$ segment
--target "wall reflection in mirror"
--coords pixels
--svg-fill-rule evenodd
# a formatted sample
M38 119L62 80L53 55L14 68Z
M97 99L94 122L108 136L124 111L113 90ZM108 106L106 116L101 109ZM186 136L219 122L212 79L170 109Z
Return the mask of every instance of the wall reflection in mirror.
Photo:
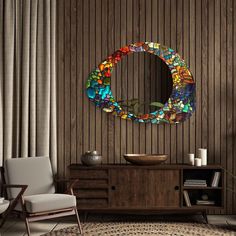
M152 54L148 53L135 53L123 58L117 65L114 70L112 74L111 84L111 88L116 99L122 106L125 110L135 114L146 114L152 112L161 108L168 100L172 92L173 83L171 73L167 65L158 57Z

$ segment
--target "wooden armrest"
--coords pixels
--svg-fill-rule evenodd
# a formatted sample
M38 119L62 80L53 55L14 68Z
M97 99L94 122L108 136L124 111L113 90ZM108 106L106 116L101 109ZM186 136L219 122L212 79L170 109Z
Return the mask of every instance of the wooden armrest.
M10 205L4 214L4 217L0 225L1 228L5 222L7 217L12 210L14 209L20 199L20 202L22 206L23 212L24 210L23 203L24 205L23 195L26 190L28 186L28 185L11 184L3 184L3 189L12 188L21 188L21 189L16 197L12 200Z
M3 184L3 189L12 188L21 188L20 192L18 194L14 200L14 201L18 201L19 199L23 197L23 195L26 190L28 186L28 185L11 184Z

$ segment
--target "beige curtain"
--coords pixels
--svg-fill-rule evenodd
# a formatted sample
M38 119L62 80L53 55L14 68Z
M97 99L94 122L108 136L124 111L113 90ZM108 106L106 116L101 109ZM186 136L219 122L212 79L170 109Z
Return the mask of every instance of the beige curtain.
M50 156L55 173L57 161L56 122L56 74L55 61L56 11L56 0L0 0L0 162L8 158L34 156Z

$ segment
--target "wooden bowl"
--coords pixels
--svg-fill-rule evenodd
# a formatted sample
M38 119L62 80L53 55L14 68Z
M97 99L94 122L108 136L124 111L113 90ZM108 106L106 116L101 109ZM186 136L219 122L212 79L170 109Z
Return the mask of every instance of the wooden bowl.
M163 154L124 154L124 158L129 162L133 164L144 165L157 165L162 163L166 161L168 156L169 155Z

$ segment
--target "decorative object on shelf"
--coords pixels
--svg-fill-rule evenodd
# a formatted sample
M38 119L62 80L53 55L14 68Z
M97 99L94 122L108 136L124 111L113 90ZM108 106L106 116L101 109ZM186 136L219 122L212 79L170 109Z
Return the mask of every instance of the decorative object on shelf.
M218 187L219 185L220 178L221 174L221 172L217 171L216 172L215 171L212 179L211 186L212 187Z
M201 160L201 165L206 166L207 164L207 149L201 148L199 148L198 151L198 158L202 159Z
M193 166L194 166L194 154L190 153L192 154L188 154L189 164Z
M194 161L194 165L199 167L202 166L202 162L201 158L195 158Z
M185 201L187 207L191 207L192 206L191 203L188 192L187 190L184 190L183 193Z
M161 46L160 44L151 42L138 42L124 47L118 50L108 57L102 62L90 73L86 83L86 91L89 98L97 106L101 108L106 112L111 113L124 119L132 120L136 122L149 122L158 124L163 123L177 123L182 122L191 116L195 109L195 83L189 70L183 59L172 49L165 46ZM111 73L116 64L117 64L123 57L135 52L147 52L156 55L165 62L171 71L173 82L173 86L172 93L166 103L162 107L158 106L156 111L146 114L135 114L125 110L119 102L117 102L113 96L111 89Z
M100 165L102 162L102 156L97 153L99 152L95 151L88 151L83 155L81 157L81 162L85 165L89 166Z
M127 159L125 160L133 164L144 165L153 165L160 164L166 161L168 156L169 155L161 154L124 154L124 158Z

